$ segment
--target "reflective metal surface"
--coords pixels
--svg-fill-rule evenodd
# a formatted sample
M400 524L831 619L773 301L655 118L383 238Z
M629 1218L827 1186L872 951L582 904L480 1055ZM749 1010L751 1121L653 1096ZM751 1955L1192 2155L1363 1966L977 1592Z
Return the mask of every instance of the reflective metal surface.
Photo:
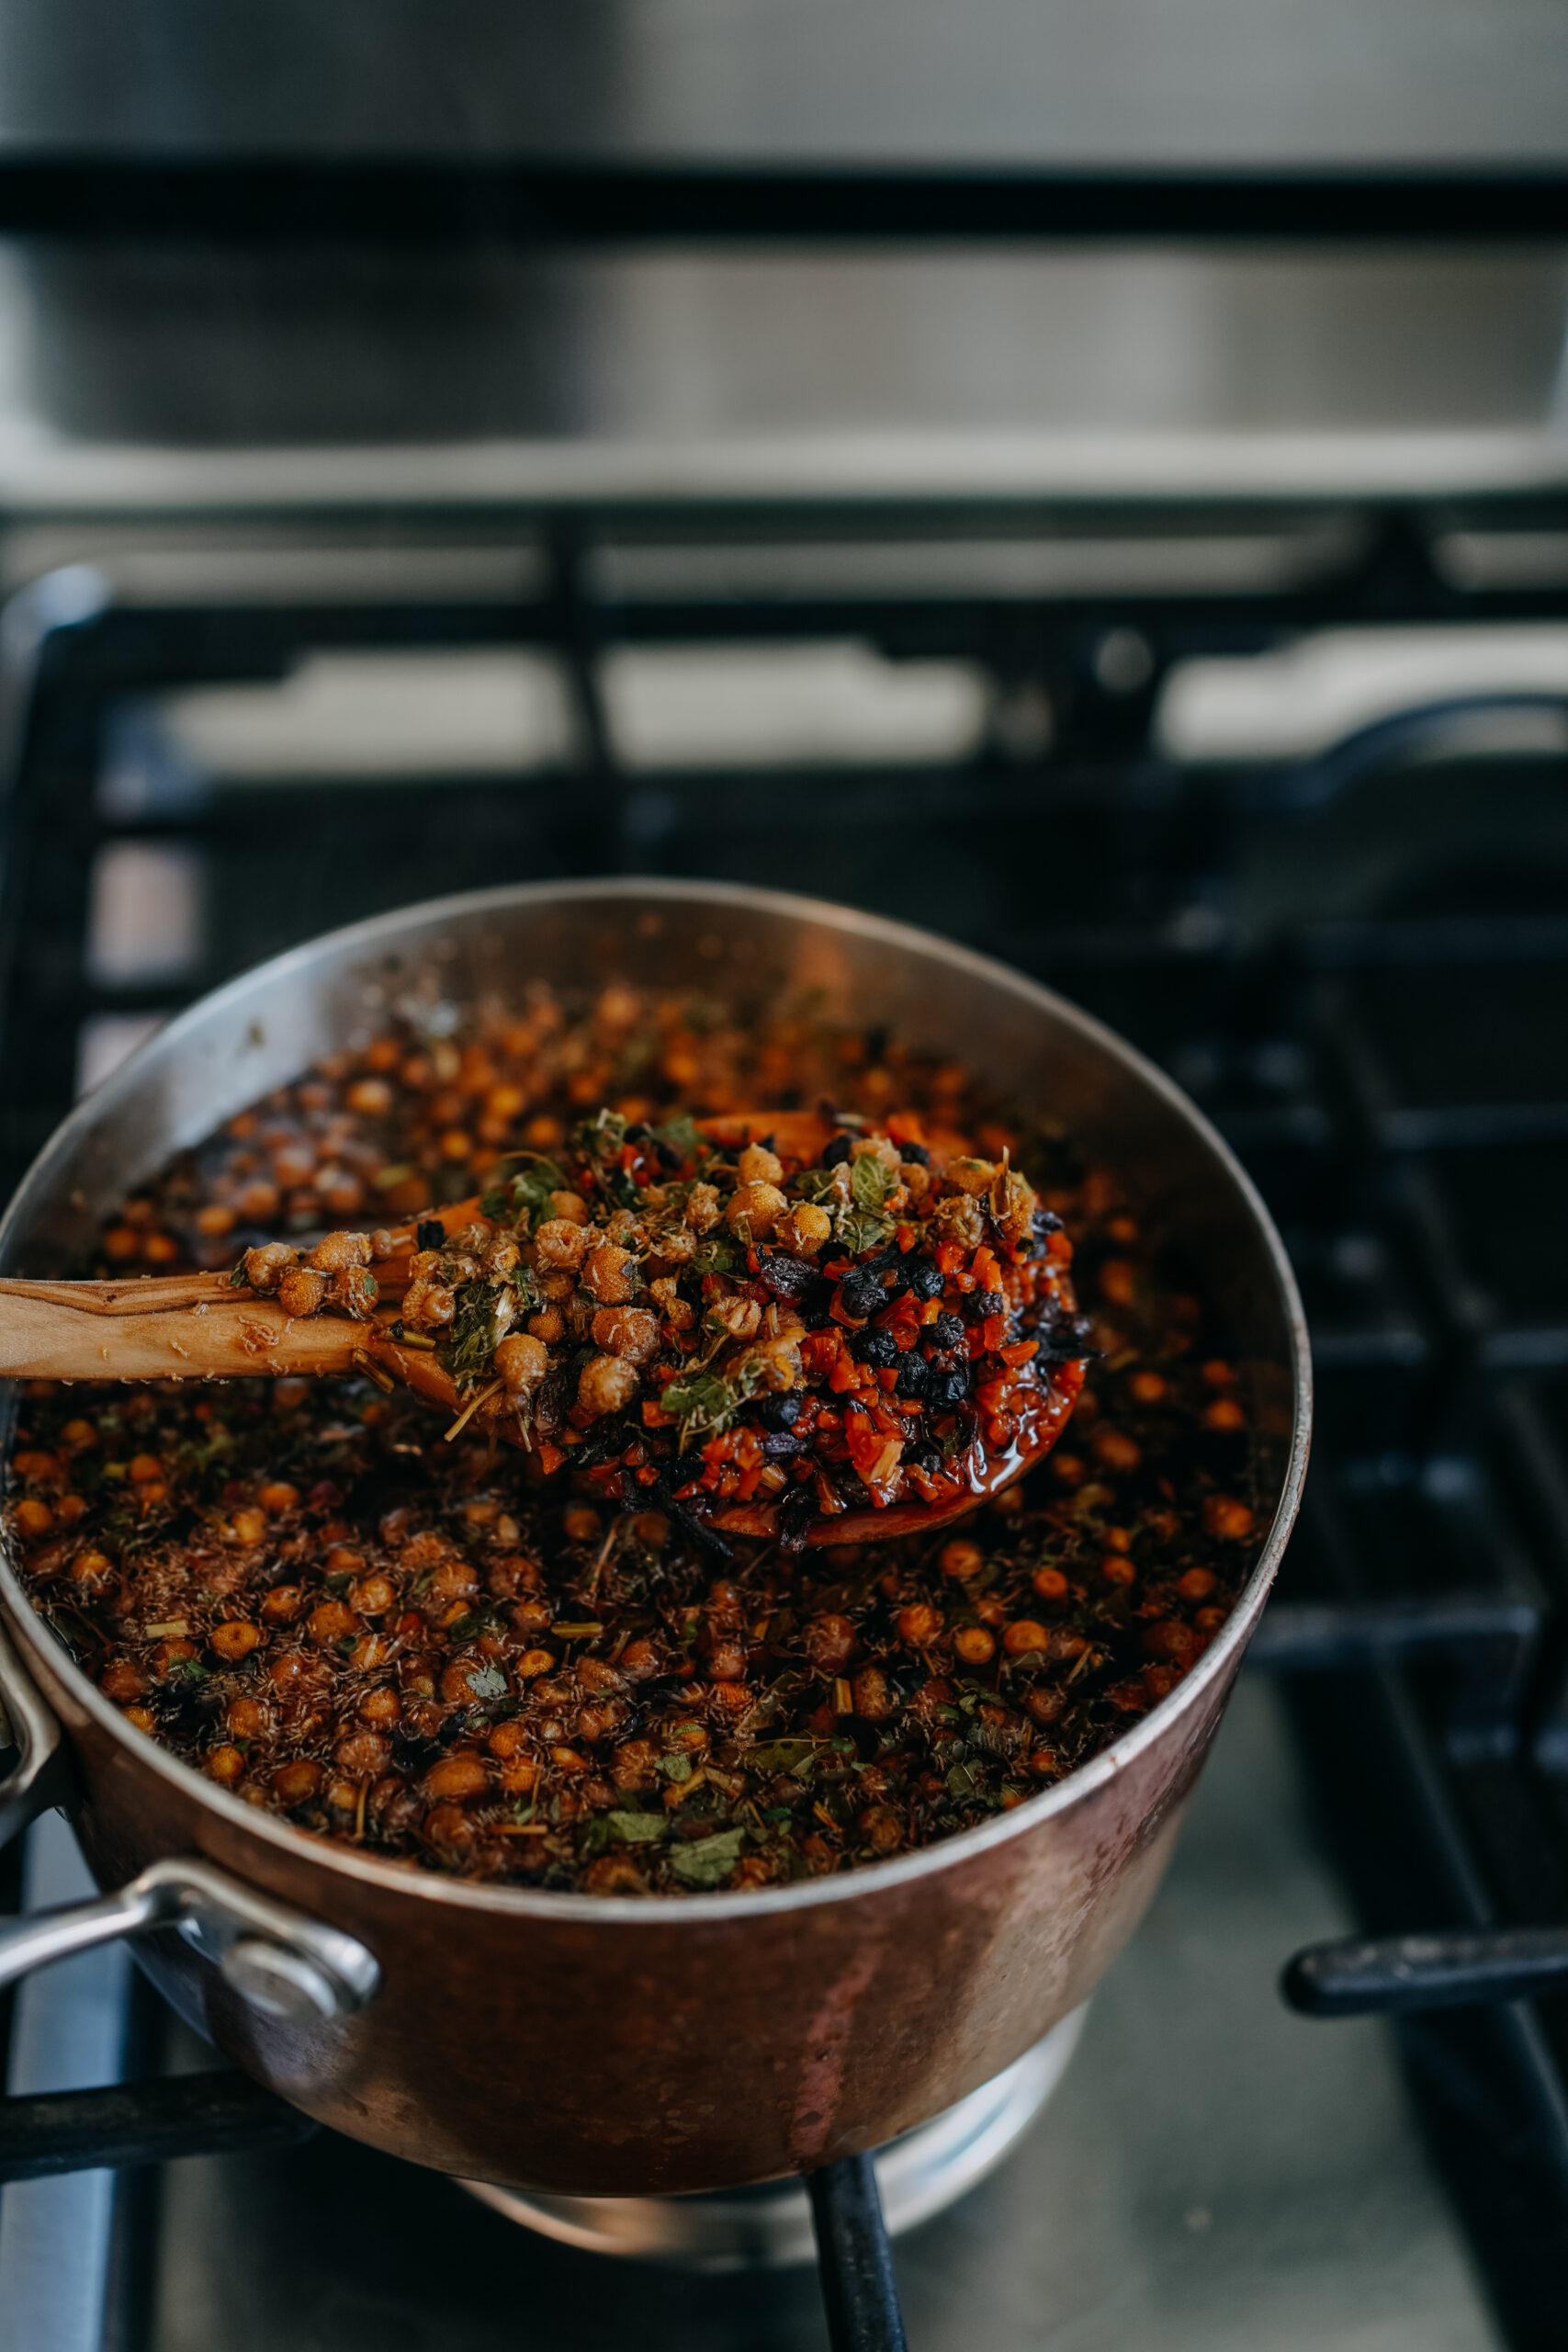
M1233 1334L1233 1357L1250 1393L1258 1499L1273 1522L1250 1581L1214 1645L1169 1699L1069 1780L976 1831L862 1871L749 1894L660 1904L497 1889L419 1872L306 1836L234 1799L130 1729L46 1635L8 1567L0 1587L27 1663L66 1726L84 1790L80 1833L99 1883L116 1884L158 1857L193 1852L364 1943L381 1964L383 1985L363 2012L330 2024L260 2023L213 1968L186 1951L144 1949L153 1980L241 2065L322 2121L442 2170L571 2194L670 2192L771 2178L885 2143L944 2109L1012 2063L1082 2001L1151 1900L1292 1524L1306 1462L1310 1375L1295 1285L1264 1211L1233 1159L1174 1087L1098 1024L1003 967L903 927L808 901L716 886L599 883L499 890L388 917L294 952L190 1009L77 1109L22 1184L0 1234L4 1265L40 1272L63 1262L128 1182L408 996L514 994L525 978L703 987L735 1001L818 989L826 1012L889 1023L930 1051L961 1056L1000 1087L1035 1096L1120 1169L1153 1224L1179 1236L1194 1277Z
M106 2352L105 2324L111 2271L115 2175L103 2170L7 2183L0 2196L0 2352ZM5 2088L14 2098L118 2079L127 2038L128 1952L111 1944L64 1961L24 1984L17 1995ZM91 1880L64 1820L49 1814L28 1833L22 1895L29 1911L92 1897Z
M719 2272L785 2267L815 2261L817 2252L808 2196L798 2181L780 2181L733 2193L719 2191L686 2198L604 2199L532 2196L476 2182L463 2184L484 2203L525 2229L589 2253L631 2257L684 2270ZM875 2169L886 2225L894 2237L919 2225L958 2200L1007 2159L1055 2089L1080 2040L1087 2007L1062 2019L1034 2049L952 2109L876 2153Z
M164 1860L151 1863L132 1882L111 1894L35 1911L0 1930L0 1989L84 1951L174 1927L199 1954L218 1966L227 1984L261 2014L306 2028L350 2014L373 1996L380 1974L373 1956L353 1939L257 1896L225 1874L197 1860Z
M1559 391L1568 276L1560 248L1221 251L1096 246L608 251L549 255L482 245L451 252L266 245L241 252L136 243L107 247L0 241L0 501L21 513L70 507L340 509L377 502L444 509L597 498L1063 498L1349 493L1419 487L1450 492L1563 478Z
M1278 0L1066 0L1046 10L1023 0L805 0L792 7L758 0L454 0L435 13L413 0L384 0L370 17L348 0L311 6L303 0L164 0L129 11L106 0L62 10L44 0L11 0L0 36L0 141L37 152L481 157L531 153L614 158L894 158L924 164L1047 158L1096 164L1467 161L1561 157L1568 151L1568 50L1560 10L1540 0L1323 0L1310 10Z
M1077 2052L1043 2112L1001 2167L958 2203L898 2240L897 2265L911 2344L921 2352L1499 2352L1503 2341L1404 2098L1387 2030L1371 2019L1325 2030L1289 2015L1274 1991L1280 1958L1297 1939L1337 1933L1350 1918L1323 1853L1275 1690L1248 1674L1227 1713L1170 1872L1145 1924L1095 1995ZM514 2352L520 2339L534 2352L824 2352L819 2286L809 2269L696 2276L556 2245L485 2211L458 2189L326 2135L291 2154L180 2164L167 2175L150 2352Z

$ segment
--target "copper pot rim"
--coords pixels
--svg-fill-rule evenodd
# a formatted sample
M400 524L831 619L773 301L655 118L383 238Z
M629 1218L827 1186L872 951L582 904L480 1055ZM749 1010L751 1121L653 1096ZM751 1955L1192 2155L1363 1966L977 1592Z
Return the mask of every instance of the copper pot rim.
M987 1822L903 1855L789 1886L657 1899L498 1887L366 1853L286 1823L217 1787L207 1776L128 1724L49 1631L12 1566L8 1535L0 1556L0 1599L17 1634L134 1764L149 1769L202 1808L294 1860L311 1863L374 1889L468 1911L622 1927L757 1919L880 1894L978 1858L1078 1808L1162 1740L1182 1714L1200 1712L1205 1692L1232 1672L1265 1602L1298 1512L1310 1452L1312 1397L1311 1346L1294 1274L1272 1219L1247 1173L1204 1114L1164 1072L1103 1023L1009 966L917 927L826 900L752 887L665 877L618 876L503 886L423 901L318 935L203 995L144 1044L62 1121L30 1165L0 1221L2 1252L24 1197L54 1158L66 1156L110 1102L133 1091L144 1063L175 1048L226 1002L311 963L325 950L377 952L413 923L598 899L761 912L855 933L1003 989L1071 1030L1183 1121L1224 1170L1267 1250L1290 1337L1292 1402L1291 1441L1278 1502L1261 1552L1218 1637L1179 1684L1129 1731L1055 1785Z

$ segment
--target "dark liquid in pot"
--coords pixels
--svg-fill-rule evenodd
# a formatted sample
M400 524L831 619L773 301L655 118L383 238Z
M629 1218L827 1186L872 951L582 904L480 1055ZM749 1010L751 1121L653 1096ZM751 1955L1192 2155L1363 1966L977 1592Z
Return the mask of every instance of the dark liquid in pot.
M831 1104L876 1121L906 1109L1010 1151L1067 1227L1097 1361L1061 1446L1023 1482L955 1532L794 1555L775 1543L733 1540L728 1558L622 1476L531 1486L525 1458L479 1441L446 1443L427 1408L362 1383L31 1386L15 1443L10 1524L41 1611L127 1719L240 1795L305 1827L430 1869L587 1892L669 1894L779 1883L878 1860L975 1825L1061 1779L1169 1691L1214 1636L1257 1552L1247 1478L1249 1403L1198 1301L1173 1282L1111 1170L1083 1166L1067 1142L983 1100L962 1071L789 1012L743 1024L713 1004L644 1001L615 989L575 1015L541 993L520 1008L408 1025L308 1075L175 1164L105 1229L104 1263L117 1272L231 1264L243 1245L321 1227L394 1220L492 1183L511 1150L552 1151L586 1109L606 1102L633 1123L687 1109Z

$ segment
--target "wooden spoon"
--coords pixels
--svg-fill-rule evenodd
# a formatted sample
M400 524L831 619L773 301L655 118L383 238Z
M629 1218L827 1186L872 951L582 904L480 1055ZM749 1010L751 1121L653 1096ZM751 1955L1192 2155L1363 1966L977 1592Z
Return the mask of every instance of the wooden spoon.
M60 1379L277 1376L347 1374L364 1355L431 1400L457 1408L457 1391L428 1351L401 1345L389 1336L421 1227L436 1221L452 1237L483 1215L479 1194L421 1212L418 1218L391 1230L391 1253L373 1261L382 1305L370 1321L355 1321L334 1315L291 1318L276 1301L233 1285L230 1273L119 1277L100 1281L0 1279L0 1377ZM833 1130L821 1112L728 1113L702 1121L702 1131L726 1150L771 1136L782 1157L805 1166L817 1160Z
M456 1417L449 1438L468 1424L533 1453L505 1397L482 1394L468 1408L434 1351L392 1336L420 1227L436 1222L454 1236L483 1213L479 1196L422 1212L418 1221L392 1230L390 1253L373 1261L379 1295L375 1314L362 1321L333 1314L295 1317L275 1300L235 1286L228 1272L81 1281L0 1278L0 1378L73 1380L365 1375L388 1391L398 1383ZM961 1518L1003 1489L1051 1450L1069 1418L1083 1382L1082 1363L1055 1364L1037 1393L1038 1404L1009 1450L988 1454L976 1445L965 1468L970 1491L939 1506L912 1502L818 1518L809 1527L806 1542L815 1548L931 1532ZM782 1157L809 1166L818 1158L833 1129L818 1112L732 1113L703 1121L703 1132L728 1150L767 1137ZM770 1539L777 1533L777 1506L756 1502L718 1510L705 1522L725 1533ZM931 1145L932 1158L942 1161L965 1148L962 1137L943 1136Z

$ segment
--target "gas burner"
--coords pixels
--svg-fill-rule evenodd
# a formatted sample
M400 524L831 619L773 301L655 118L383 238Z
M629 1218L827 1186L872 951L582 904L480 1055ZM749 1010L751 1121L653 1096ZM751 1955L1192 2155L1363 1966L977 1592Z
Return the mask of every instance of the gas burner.
M671 2197L604 2198L532 2194L475 2181L463 2184L476 2198L527 2229L584 2251L624 2256L676 2269L713 2273L778 2267L814 2261L817 2252L807 2192L799 2179L788 2178L744 2188ZM935 2216L976 2187L1010 2154L1054 2093L1076 2049L1087 2014L1087 2003L1060 2021L1024 2056L953 2106L876 2152L874 2165L887 2231L895 2236Z

